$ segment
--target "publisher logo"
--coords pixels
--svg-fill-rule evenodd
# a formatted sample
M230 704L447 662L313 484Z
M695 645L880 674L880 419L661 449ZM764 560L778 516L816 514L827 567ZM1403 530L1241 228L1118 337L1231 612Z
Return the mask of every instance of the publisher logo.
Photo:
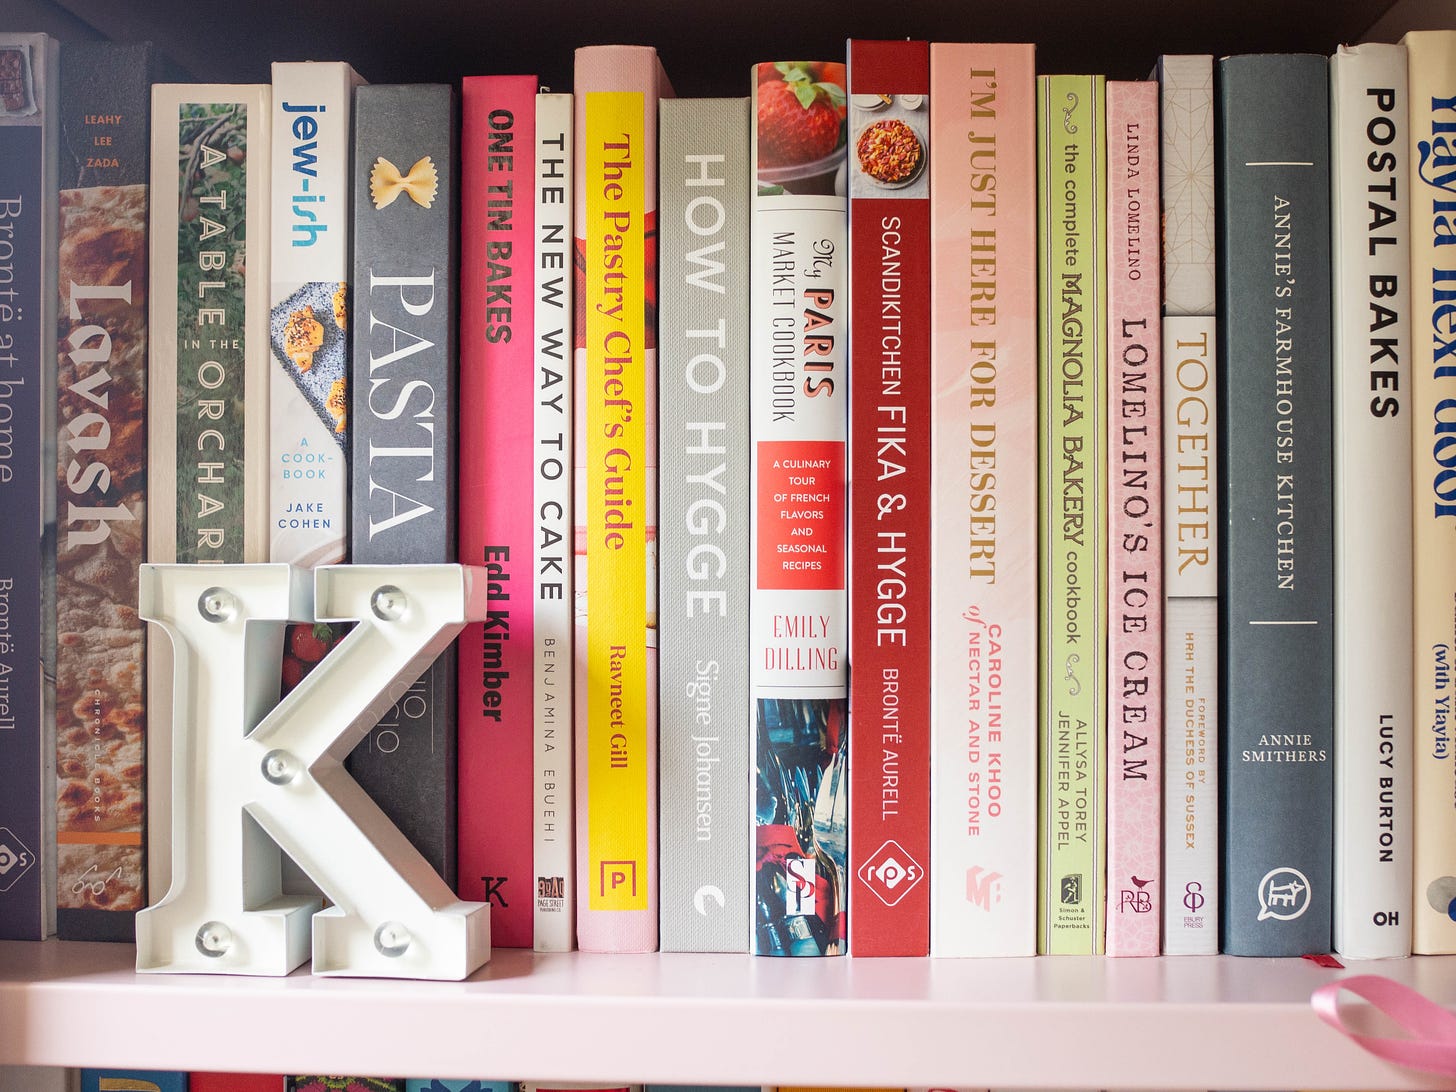
M537 898L545 900L565 900L565 890L564 877L557 876L551 877L542 876L537 878Z
M6 827L0 827L0 892L7 891L25 875L35 862L34 855L16 835Z
M1002 874L998 872L986 872L978 865L966 870L966 897L967 901L988 912L995 906L1001 903L1003 895Z
M893 907L918 885L924 874L923 869L905 849L892 839L883 843L860 868L857 874L860 880L887 906Z
M1083 886L1081 874L1069 874L1061 877L1059 884L1059 900L1061 905L1068 906L1081 905L1083 896Z
M603 860L600 865L599 882L601 895L629 895L635 897L637 893L637 862L633 860Z
M785 896L785 917L797 917L813 915L816 911L815 900L817 881L815 861L811 858L790 858L785 861L785 869L788 881L788 886Z
M726 904L726 897L722 889L714 885L704 885L695 892L693 898L694 908L698 915L705 917L709 916L713 909L722 910Z
M1291 867L1279 867L1269 871L1260 882L1258 889L1260 911L1257 920L1262 921L1269 918L1284 921L1296 920L1308 909L1311 898L1310 883L1303 873Z
M484 892L483 901L497 905L503 908L508 908L509 904L505 896L503 889L509 877L484 875L481 877Z
M1196 881L1191 881L1185 885L1185 892L1182 905L1193 914L1199 914L1206 902L1201 883Z
M1153 905L1150 893L1145 889L1152 880L1141 880L1133 874L1130 878L1133 887L1120 889L1118 907L1120 913L1146 914L1152 911Z

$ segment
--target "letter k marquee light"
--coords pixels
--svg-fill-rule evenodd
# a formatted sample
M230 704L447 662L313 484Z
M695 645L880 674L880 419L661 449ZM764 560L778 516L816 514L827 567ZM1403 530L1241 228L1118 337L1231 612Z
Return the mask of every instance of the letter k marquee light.
M489 906L460 900L344 770L342 760L467 622L485 619L486 583L483 572L459 565L335 566L305 572L286 565L142 565L140 572L140 614L166 631L174 649L173 806L173 881L165 898L136 918L138 971L286 975L312 957L315 974L462 980L489 959ZM339 645L279 703L276 697L285 624L315 620L358 622ZM288 853L333 902L325 911L317 898L283 894L280 849Z

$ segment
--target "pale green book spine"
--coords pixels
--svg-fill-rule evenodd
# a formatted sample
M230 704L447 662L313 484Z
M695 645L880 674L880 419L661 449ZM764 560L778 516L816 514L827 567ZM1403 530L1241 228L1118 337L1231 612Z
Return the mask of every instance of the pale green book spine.
M1039 363L1041 637L1040 642L1040 790L1038 951L1047 954L1101 954L1104 942L1104 883L1106 840L1106 446L1107 424L1105 79L1100 76L1046 76L1038 79Z

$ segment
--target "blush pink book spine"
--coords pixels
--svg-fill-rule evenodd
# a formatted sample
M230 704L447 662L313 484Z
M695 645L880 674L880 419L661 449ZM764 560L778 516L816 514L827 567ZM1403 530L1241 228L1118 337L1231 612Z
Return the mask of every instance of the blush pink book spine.
M461 287L459 409L459 556L462 563L486 568L491 621L467 625L458 638L458 880L461 898L490 902L493 945L532 948L534 892L533 839L534 732L533 601L535 340L533 305L535 118L536 78L531 76L467 77L462 83Z
M935 957L1034 955L1037 894L1037 592L1037 303L1035 173L1035 53L1031 44L931 44L931 144L939 150L931 160L932 316L932 795L931 954Z
M1159 89L1156 82L1109 81L1107 88L1108 194L1109 208L1108 339L1110 362L1108 537L1109 560L1108 801L1107 955L1112 956L1158 956L1163 897L1161 864L1162 673L1162 456Z

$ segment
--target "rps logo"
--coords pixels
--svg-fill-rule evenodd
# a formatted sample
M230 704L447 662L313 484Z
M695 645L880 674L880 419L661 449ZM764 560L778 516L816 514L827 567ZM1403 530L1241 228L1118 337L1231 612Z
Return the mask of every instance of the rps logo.
M882 844L858 870L857 877L887 906L893 907L905 898L923 879L924 870L905 849L892 839Z
M4 827L0 827L0 892L7 891L25 875L36 861L34 855L12 831Z

